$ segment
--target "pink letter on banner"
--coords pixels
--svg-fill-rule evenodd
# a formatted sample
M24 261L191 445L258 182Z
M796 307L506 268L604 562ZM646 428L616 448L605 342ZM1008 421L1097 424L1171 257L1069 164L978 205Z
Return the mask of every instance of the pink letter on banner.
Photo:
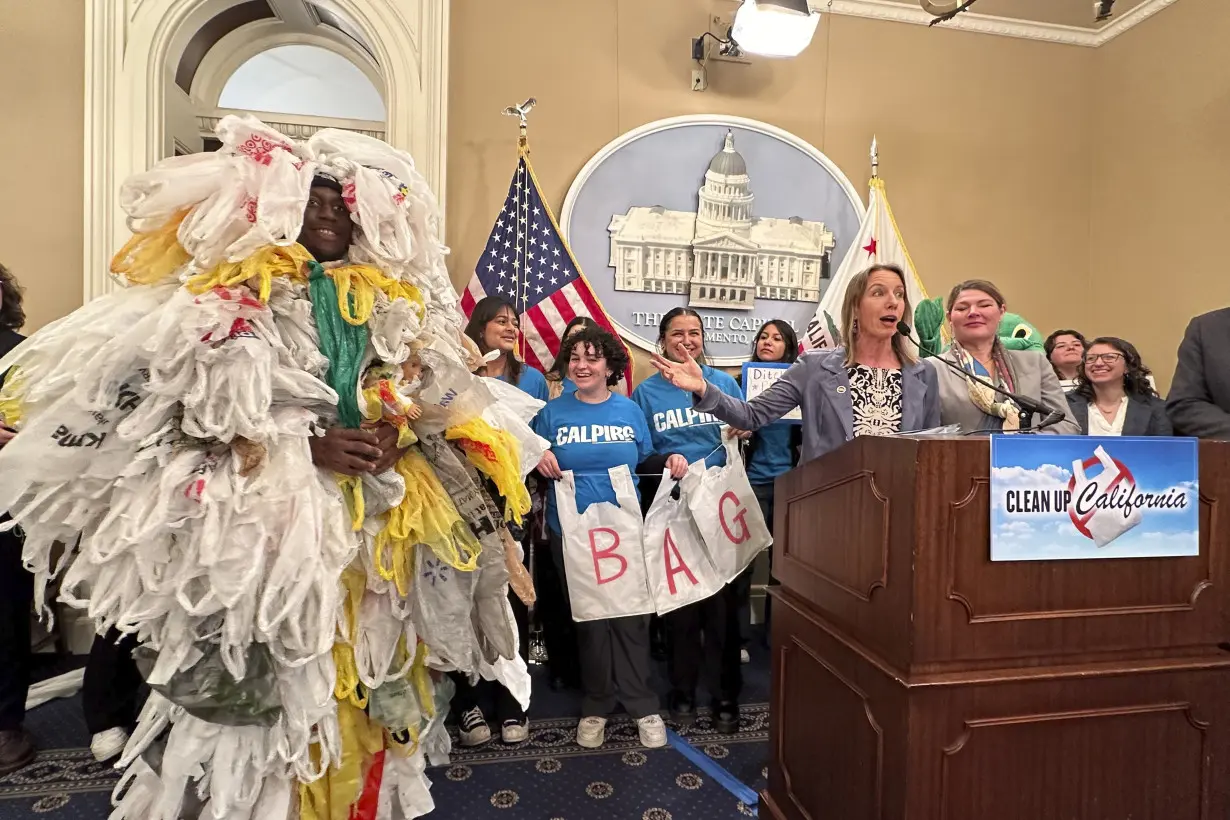
M670 528L668 526L665 531L664 546L664 554L665 568L669 591L672 596L676 594L677 590L674 576L682 572L694 586L699 583L680 555L671 534ZM676 563L672 565L672 554Z
M719 501L719 520L723 530L730 541L735 544L740 544L750 538L750 533L745 522L747 510L741 506L739 499L732 491L726 491ZM728 525L725 514L726 504L728 500L734 503L738 511L732 520L739 525L741 533L737 538Z
M604 527L598 527L589 531L589 540L594 566L596 582L600 585L615 581L625 573L628 567L627 560L618 554L617 550L620 544L619 534L615 530ZM603 560L614 560L619 562L620 568L615 574L603 579L600 563ZM607 548L599 549L596 542L596 536L599 532L608 533L614 540Z

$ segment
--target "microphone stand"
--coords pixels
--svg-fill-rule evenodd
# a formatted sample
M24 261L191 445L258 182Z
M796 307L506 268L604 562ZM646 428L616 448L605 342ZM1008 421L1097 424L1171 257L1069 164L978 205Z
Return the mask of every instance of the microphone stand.
M972 380L1013 401L1019 409L1019 432L1024 433L1035 433L1031 428L1032 417L1035 413L1044 418L1037 429L1041 430L1053 425L1064 418L1064 414L1031 399L1007 390L966 370L944 358L937 352L923 345L920 340L912 335L912 329L903 321L899 321L897 327L898 332L904 336L926 353L963 377Z

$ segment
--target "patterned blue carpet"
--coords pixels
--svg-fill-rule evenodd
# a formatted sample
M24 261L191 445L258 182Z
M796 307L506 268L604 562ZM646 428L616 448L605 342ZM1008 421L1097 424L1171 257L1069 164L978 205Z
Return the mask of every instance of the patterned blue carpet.
M474 750L455 750L450 766L429 770L436 807L431 820L483 820L488 817L533 820L716 820L755 816L755 810L722 785L722 768L736 781L758 792L763 789L768 753L768 655L756 645L751 664L743 666L746 679L740 732L734 736L715 733L704 710L694 727L678 735L707 756L705 767L696 765L673 747L647 751L637 741L635 726L625 715L612 718L607 730L607 743L599 750L585 750L574 742L579 695L552 692L536 674L530 738L522 744L508 747L496 740ZM103 820L110 812L110 792L119 774L94 761L87 748L88 741L79 696L46 704L28 714L27 727L41 751L33 765L0 780L0 819ZM65 661L43 670L42 677L64 671Z

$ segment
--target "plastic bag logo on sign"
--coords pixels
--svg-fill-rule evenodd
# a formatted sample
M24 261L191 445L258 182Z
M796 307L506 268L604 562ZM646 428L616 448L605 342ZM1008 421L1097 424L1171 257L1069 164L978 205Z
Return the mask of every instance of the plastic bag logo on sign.
M1105 547L1140 523L1143 516L1139 507L1130 505L1122 511L1116 509L1116 497L1130 498L1136 489L1136 481L1130 470L1120 461L1110 456L1102 446L1097 446L1093 458L1073 461L1073 474L1067 487L1071 498L1068 508L1069 517L1078 531L1101 547ZM1103 469L1091 479L1085 471L1099 466Z

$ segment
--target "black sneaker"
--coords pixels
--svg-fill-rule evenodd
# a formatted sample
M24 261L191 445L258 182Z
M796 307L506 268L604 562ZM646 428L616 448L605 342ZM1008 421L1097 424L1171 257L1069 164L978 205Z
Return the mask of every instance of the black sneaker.
M0 775L6 775L23 768L34 760L35 750L28 736L24 730L5 730L0 732Z
M462 714L459 724L459 729L461 745L465 747L474 747L490 741L492 736L490 728L480 707L475 707Z
M736 734L739 730L740 720L739 707L736 701L721 701L713 703L712 710L712 718L715 729L719 732L725 734Z
M696 718L696 713L694 699L677 692L672 692L668 699L668 709L671 720L683 729L693 725Z

